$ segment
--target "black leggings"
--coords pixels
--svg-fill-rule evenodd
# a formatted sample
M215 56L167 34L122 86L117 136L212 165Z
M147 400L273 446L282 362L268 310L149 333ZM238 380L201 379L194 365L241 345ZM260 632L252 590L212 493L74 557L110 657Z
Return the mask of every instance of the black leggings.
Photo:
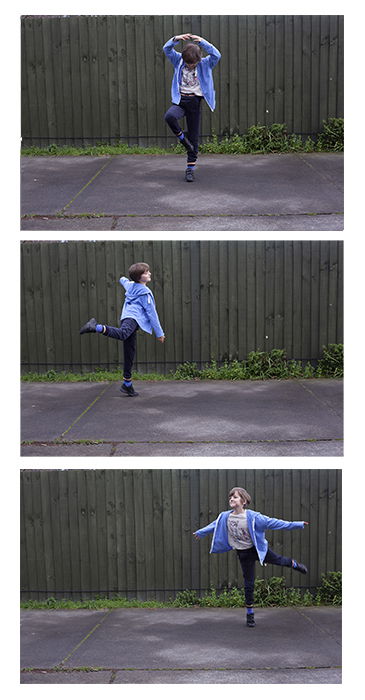
M198 96L191 96L187 97L181 96L181 100L179 104L173 104L165 114L165 120L175 135L178 135L181 131L178 120L186 116L187 128L187 137L193 146L193 150L189 149L187 152L187 163L194 165L198 157L199 137L200 115L200 107L202 98Z
M112 338L123 341L124 357L123 378L129 380L131 379L132 368L136 349L136 335L139 327L137 322L132 318L126 318L122 320L119 328L109 326L105 326L105 335Z
M247 607L252 607L254 603L255 564L259 559L255 546L245 550L235 550L239 559L244 579L245 601ZM280 566L292 567L292 558L284 557L269 549L263 562Z

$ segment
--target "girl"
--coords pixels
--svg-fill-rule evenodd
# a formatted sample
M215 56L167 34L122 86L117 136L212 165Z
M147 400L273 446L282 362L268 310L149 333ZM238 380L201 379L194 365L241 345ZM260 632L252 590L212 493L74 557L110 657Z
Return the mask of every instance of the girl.
M185 181L194 182L194 170L198 154L198 150L201 100L205 100L213 112L215 108L215 94L212 71L222 55L213 45L201 37L190 34L183 34L174 37L167 41L163 48L165 54L174 65L174 72L171 89L172 105L165 115L165 119L170 128L187 150L187 165L185 173ZM175 51L174 47L180 40L190 41L181 53ZM179 125L178 120L186 116L188 132L186 136ZM207 52L208 56L202 58L201 47Z
M287 529L304 528L308 523L304 521L298 521L290 522L269 517L255 511L247 509L252 500L246 490L240 487L234 487L229 494L229 500L230 510L222 512L215 521L193 533L195 538L199 539L213 531L213 535L210 553L224 552L235 549L240 562L244 579L245 599L247 610L247 627L255 627L253 606L254 600L255 564L258 559L261 565L268 564L291 567L304 574L307 574L307 567L293 559L276 554L269 547L265 535L265 529Z
M151 281L151 272L148 264L143 262L137 262L130 267L128 272L130 280L123 276L118 281L124 288L126 293L121 315L119 328L98 323L95 318L91 318L80 330L80 334L91 333L99 333L112 338L123 341L124 349L124 363L123 382L119 390L131 398L139 395L134 389L132 382L132 369L136 348L136 335L139 328L151 334L153 330L157 338L162 344L165 340L165 336L159 320L152 291L147 287L147 283Z

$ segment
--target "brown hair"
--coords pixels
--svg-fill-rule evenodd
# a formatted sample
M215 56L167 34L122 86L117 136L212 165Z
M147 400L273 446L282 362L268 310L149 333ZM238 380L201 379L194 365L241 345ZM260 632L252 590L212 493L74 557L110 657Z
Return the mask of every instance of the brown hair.
M135 282L139 282L141 277L145 272L149 271L149 265L143 262L139 262L130 266L128 273L130 278Z
M244 507L247 507L251 502L251 497L247 491L241 487L235 487L230 490L229 495L229 499L236 491L239 495L240 497L243 501L247 501L244 503Z
M202 56L200 47L192 43L188 43L185 47L182 52L182 57L185 63L190 64L196 63L201 61Z

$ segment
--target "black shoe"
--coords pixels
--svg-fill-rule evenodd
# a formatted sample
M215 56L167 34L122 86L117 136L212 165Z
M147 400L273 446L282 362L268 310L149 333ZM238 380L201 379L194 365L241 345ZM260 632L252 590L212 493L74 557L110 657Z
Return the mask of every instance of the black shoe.
M247 613L246 618L246 623L248 627L255 627L256 625L254 618L254 613Z
M186 182L193 182L195 179L194 173L192 169L188 167L185 172L185 178Z
M120 388L120 390L122 393L126 393L128 396L133 397L140 395L135 391L133 385L127 386L123 383Z
M294 568L294 570L298 571L303 574L307 574L308 569L307 568L304 564L297 562L297 566L292 568Z
M95 318L91 318L80 330L80 334L95 332L96 332L96 328L97 322Z

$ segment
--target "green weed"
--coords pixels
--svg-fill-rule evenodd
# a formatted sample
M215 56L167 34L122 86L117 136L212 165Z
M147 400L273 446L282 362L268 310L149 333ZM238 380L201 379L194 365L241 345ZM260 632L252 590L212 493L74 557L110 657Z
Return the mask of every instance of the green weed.
M299 135L288 133L287 125L283 123L276 123L269 125L263 125L259 124L250 126L244 134L234 133L225 134L219 138L216 134L201 144L200 149L201 153L222 154L279 153L298 152L333 151L338 152L344 150L344 120L340 118L331 118L322 122L322 129L318 134L305 140ZM83 155L87 156L124 155L164 155L185 153L184 148L179 144L167 147L132 145L128 145L122 142L118 142L114 144L101 143L94 145L76 146L68 145L60 146L54 143L46 147L31 146L22 148L21 153L25 156L76 156Z
M220 364L214 359L200 370L196 362L186 362L179 365L176 370L166 374L150 373L135 373L133 379L147 381L186 380L258 380L300 378L343 378L343 356L344 352L342 344L330 344L322 348L322 354L316 367L308 362L304 365L295 359L287 359L285 349L273 349L269 351L253 351L249 353L247 359L241 361L237 359L227 360ZM121 381L121 374L119 370L105 370L97 367L93 372L75 373L51 369L44 373L28 372L22 374L22 381L29 382L88 382Z
M173 600L166 601L129 599L118 595L111 597L96 596L93 600L80 600L58 599L51 597L44 600L27 600L21 602L21 608L26 609L101 609L124 608L162 608L166 607L185 608L197 606L202 607L210 607L241 608L245 606L244 590L236 587L224 589L218 593L213 587L208 591L200 596L195 590L188 589L178 592ZM342 605L342 572L329 572L322 575L320 586L313 592L296 588L286 588L284 577L272 577L265 580L256 578L255 585L255 607L333 605Z
M329 344L328 346L324 346L322 350L322 356L319 361L317 371L317 376L322 376L343 377L344 363L344 348L343 344Z

